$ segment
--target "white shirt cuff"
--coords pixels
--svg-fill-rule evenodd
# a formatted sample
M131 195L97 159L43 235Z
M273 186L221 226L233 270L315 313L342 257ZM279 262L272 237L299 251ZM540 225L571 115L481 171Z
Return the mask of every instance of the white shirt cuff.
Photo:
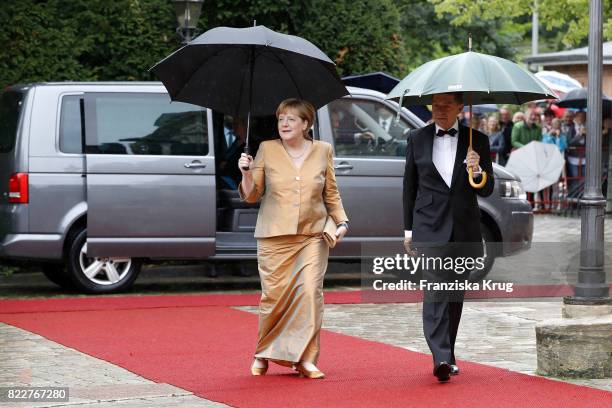
M412 238L412 231L410 230L405 230L405 238Z

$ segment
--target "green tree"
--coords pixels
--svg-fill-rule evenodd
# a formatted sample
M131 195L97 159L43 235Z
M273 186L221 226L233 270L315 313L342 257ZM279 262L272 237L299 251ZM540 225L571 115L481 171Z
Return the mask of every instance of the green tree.
M180 46L175 30L176 24L173 6L171 0L21 0L2 3L0 10L0 24L4 27L0 34L0 86L21 82L69 80L145 80L154 79L148 71L151 66ZM384 70L398 75L402 73L405 53L400 34L400 15L393 0L337 0L333 2L321 0L290 1L286 0L205 1L199 27L206 30L216 26L251 26L254 20L275 30L305 37L317 45L338 63L338 69L343 74L362 73L375 70Z
M148 72L149 68L180 45L174 34L175 20L172 3L166 0L58 0L58 18L71 21L76 28L76 33L83 48L78 54L78 59L93 72L94 80L130 80L153 79Z
M322 48L337 64L339 70L342 75L358 74L375 71L384 71L396 75L401 75L405 73L405 48L401 37L400 12L392 0L338 1L313 0L305 14L296 25L297 34L309 39Z
M583 44L588 35L589 21L589 15L588 0L515 0L511 1L501 0L430 0L435 6L436 12L440 15L447 13L453 16L452 25L461 26L477 20L490 20L498 18L514 20L527 15L532 15L537 3L539 19L544 29L550 31L555 29L564 28L563 44L569 47ZM603 0L604 19L604 36L607 40L612 39L612 0Z
M468 43L468 36L471 32L473 39L473 50L479 52L495 55L504 58L514 58L516 51L516 46L520 41L526 29L523 25L502 18L493 18L489 20L475 19L459 26L452 23L455 16L448 13L437 13L431 1L425 0L395 0L402 16L401 26L407 54L407 65L411 70L430 60L467 51Z
M180 45L174 34L175 20L172 4L166 0L23 0L5 3L0 8L0 23L3 28L0 33L0 86L22 82L72 80L125 80L152 79L147 69Z
M0 86L21 82L78 79L93 79L93 73L87 66L83 66L77 56L85 49L77 35L77 29L71 21L61 21L58 17L57 2L20 1L4 3L0 9L0 24L2 28L0 32Z
M298 2L286 0L251 0L238 6L231 0L204 3L202 27L229 26L244 27L251 26L255 19L258 25L265 25L274 30L303 37L314 43L337 63L339 72L343 75L355 74L381 70L397 74L403 71L404 49L400 34L400 14L394 2L389 0L307 0Z

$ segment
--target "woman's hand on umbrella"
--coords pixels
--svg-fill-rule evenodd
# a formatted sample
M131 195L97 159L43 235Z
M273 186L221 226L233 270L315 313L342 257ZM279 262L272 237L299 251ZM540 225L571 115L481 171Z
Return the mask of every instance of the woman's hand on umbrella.
M244 153L242 153L240 158L238 162L238 166L240 170L243 174L249 171L250 171L251 165L253 161L253 157Z
M479 164L480 156L470 147L469 146L466 158L466 164L468 169L471 168L474 172L478 172L479 170Z
M337 242L340 242L343 238L347 232L347 228L343 225L337 227L335 234L337 238Z

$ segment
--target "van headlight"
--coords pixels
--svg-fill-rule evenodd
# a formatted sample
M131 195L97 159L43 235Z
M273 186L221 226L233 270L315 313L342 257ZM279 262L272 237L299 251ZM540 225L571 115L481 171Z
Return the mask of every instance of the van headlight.
M526 200L526 194L520 182L516 180L505 180L500 182L500 195L504 198L510 198Z

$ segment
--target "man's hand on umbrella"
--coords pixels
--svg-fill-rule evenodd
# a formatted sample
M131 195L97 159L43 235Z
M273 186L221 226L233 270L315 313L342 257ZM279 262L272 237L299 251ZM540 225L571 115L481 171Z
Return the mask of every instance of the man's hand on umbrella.
M238 166L241 172L244 174L250 171L251 165L253 161L253 157L250 155L245 154L247 153L242 153L240 158L238 162Z
M473 171L475 173L479 172L480 168L479 169L479 164L480 156L470 147L469 146L466 158L466 165L469 170L470 167Z

